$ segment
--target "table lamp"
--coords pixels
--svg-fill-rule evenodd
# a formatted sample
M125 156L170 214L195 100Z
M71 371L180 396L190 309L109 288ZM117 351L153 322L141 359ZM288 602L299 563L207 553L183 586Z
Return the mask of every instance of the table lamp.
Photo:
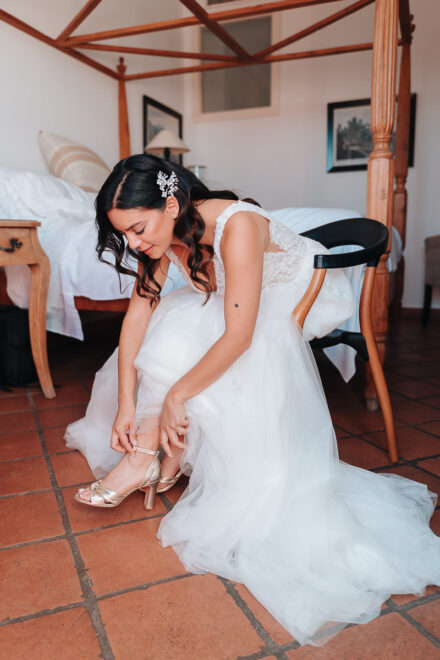
M185 144L182 139L169 130L165 129L155 135L145 147L144 151L162 157L167 160L169 160L171 154L180 154L188 152L189 148Z

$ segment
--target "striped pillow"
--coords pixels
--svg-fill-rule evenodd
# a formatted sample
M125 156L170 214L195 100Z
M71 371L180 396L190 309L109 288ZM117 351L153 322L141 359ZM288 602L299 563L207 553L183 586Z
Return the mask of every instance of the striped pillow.
M50 170L57 177L74 184L89 192L98 192L107 177L111 172L103 161L96 153L85 147L63 137L46 132L40 131L39 136L40 148Z

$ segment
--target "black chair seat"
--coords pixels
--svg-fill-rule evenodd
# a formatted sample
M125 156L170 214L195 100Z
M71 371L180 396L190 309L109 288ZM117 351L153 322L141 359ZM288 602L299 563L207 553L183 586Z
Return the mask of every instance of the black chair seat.
M313 339L310 343L312 349L321 349L331 347L340 344L344 344L349 346L356 350L365 362L369 360L368 350L364 336L359 332L346 331L341 329L336 329L324 337Z

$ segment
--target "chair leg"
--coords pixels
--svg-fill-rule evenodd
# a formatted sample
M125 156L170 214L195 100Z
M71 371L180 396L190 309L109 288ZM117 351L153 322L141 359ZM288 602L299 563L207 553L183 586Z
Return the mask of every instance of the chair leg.
M392 407L379 353L374 336L372 325L371 310L371 303L375 272L375 268L369 266L366 270L360 304L360 319L361 331L366 341L369 357L369 364L371 373L376 390L383 417L387 444L389 456L392 462L397 462L399 458Z
M398 462L399 457L395 429L394 420L389 393L384 374L378 352L373 337L373 344L366 338L370 358L369 360L371 372L376 389L384 422L386 439L387 443L389 457L392 462Z
M432 297L432 285L425 284L424 295L424 299L422 315L422 325L425 326L428 324L430 312Z

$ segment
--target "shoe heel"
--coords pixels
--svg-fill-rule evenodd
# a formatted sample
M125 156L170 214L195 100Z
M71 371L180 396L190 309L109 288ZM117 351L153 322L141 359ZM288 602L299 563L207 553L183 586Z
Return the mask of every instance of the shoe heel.
M158 482L157 482L150 484L145 491L144 506L146 510L150 510L153 509L154 503L155 498L157 490Z

